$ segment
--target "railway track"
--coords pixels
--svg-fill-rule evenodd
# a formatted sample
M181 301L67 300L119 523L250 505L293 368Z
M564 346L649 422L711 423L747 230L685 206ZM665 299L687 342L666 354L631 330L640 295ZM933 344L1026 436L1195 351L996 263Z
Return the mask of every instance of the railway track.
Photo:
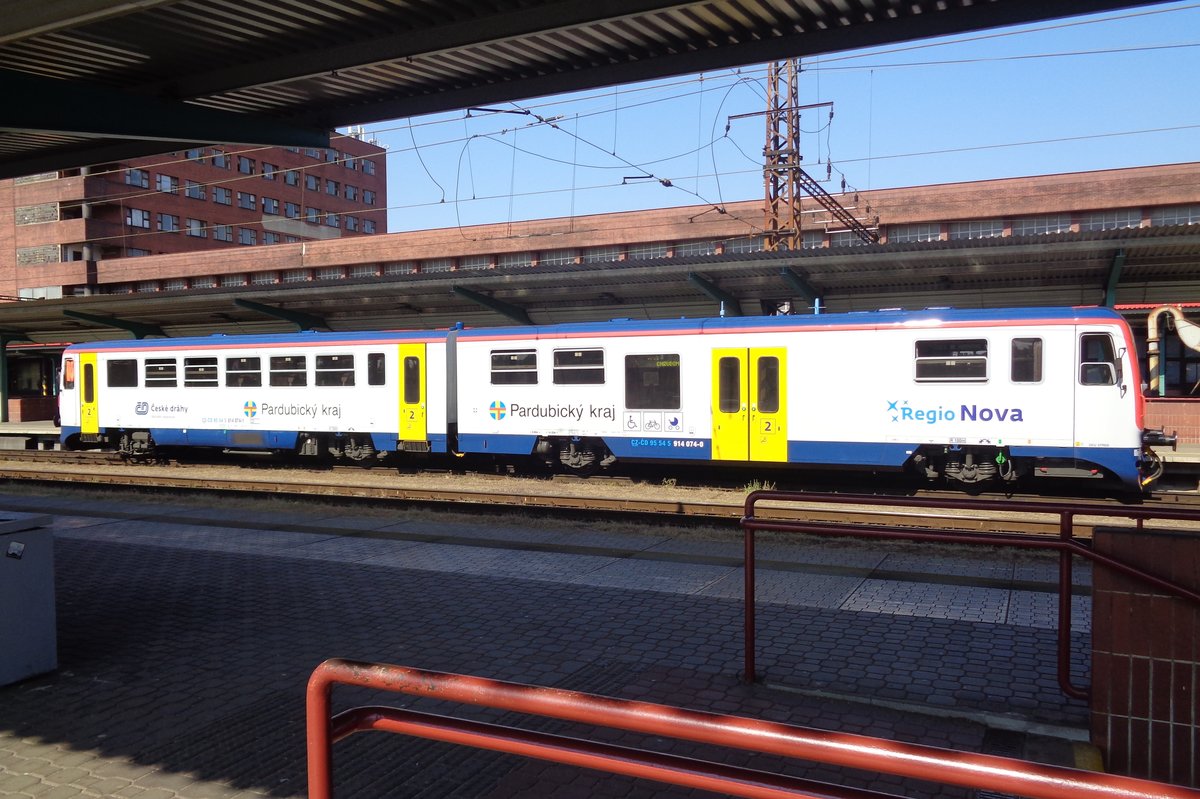
M734 524L742 517L745 492L732 490L701 491L640 483L626 478L603 478L555 480L484 476L467 477L443 472L402 474L390 469L347 467L320 470L203 464L129 465L116 456L104 453L32 451L0 454L0 479L48 484L88 485L153 491L249 495L336 500L364 500L417 505L471 512L517 511L556 514L635 518L653 523ZM1001 514L855 506L849 496L846 506L795 505L768 507L762 512L779 519L871 524L973 532L1058 535L1057 515ZM1086 518L1076 523L1076 535L1089 538L1093 527Z

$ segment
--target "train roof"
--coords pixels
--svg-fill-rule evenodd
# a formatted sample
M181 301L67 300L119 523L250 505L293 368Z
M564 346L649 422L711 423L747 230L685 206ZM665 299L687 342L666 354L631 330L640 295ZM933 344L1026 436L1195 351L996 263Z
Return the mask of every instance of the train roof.
M776 332L819 329L864 330L919 327L924 328L1010 324L1070 324L1094 322L1125 322L1119 313L1109 308L1088 307L1041 307L994 309L929 308L916 311L897 309L812 315L796 315L749 317L690 318L659 320L616 319L605 322L586 322L551 325L468 329L460 332L459 337L465 339L504 339L655 334L738 332Z
M1123 322L1122 317L1111 308L1089 307L1038 307L995 309L928 308L917 311L894 309L830 314L745 317L688 318L657 320L616 319L607 321L490 328L454 329L462 339L505 339L656 334L669 334L834 329L880 329L906 327L934 328L986 324L1068 324L1094 322ZM144 340L111 340L72 345L67 351L114 351L224 349L251 347L280 347L310 344L317 346L441 342L447 339L448 330L409 331L304 332L248 335L230 335Z

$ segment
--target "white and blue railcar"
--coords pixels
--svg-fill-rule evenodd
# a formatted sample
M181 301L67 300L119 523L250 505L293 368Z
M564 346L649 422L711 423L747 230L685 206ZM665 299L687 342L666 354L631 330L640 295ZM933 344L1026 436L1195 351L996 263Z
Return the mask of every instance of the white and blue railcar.
M462 452L539 455L573 469L589 470L616 460L680 460L738 464L789 464L815 468L906 469L968 483L1027 474L1112 477L1135 489L1154 476L1158 460L1143 443L1143 402L1133 340L1127 323L1112 310L1093 308L1032 308L1028 309L899 311L800 316L594 323L461 331L455 348L459 374L457 441Z
M446 337L445 332L305 333L275 335L217 336L146 341L108 341L69 346L63 354L60 401L63 444L70 446L110 446L128 455L149 455L160 447L216 447L235 450L295 452L310 455L335 455L361 461L394 451L447 452Z

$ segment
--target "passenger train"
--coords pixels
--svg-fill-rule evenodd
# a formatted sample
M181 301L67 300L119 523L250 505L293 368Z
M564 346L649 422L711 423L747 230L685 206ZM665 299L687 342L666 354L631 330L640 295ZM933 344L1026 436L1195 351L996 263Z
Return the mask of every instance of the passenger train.
M1132 490L1143 490L1162 470L1150 445L1173 443L1159 431L1146 431L1139 368L1129 326L1111 309L1083 308L887 311L819 315L631 321L449 330L215 336L147 341L107 341L73 345L63 353L60 400L63 445L74 448L107 447L138 458L172 448L203 447L373 461L439 454L538 459L583 474L621 462L689 462L732 466L903 471L960 484L1012 481L1027 475L1109 478Z

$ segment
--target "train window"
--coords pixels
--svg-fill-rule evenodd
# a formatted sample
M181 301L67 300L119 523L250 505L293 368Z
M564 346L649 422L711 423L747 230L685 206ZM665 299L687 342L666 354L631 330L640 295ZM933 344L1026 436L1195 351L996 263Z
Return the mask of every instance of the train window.
M1043 341L1039 338L1014 338L1012 342L1011 357L1011 381L1015 383L1037 383L1042 381L1042 353Z
M261 366L261 357L231 357L226 359L226 373L225 384L229 387L261 387L262 383Z
M922 382L983 382L987 380L987 341L982 339L964 340L922 340L916 342L915 379Z
M184 358L184 387L218 387L217 361L217 357Z
M83 384L82 399L83 403L94 403L96 397L95 390L94 367L91 363L83 365Z
M315 363L315 382L317 386L355 386L354 359L353 355L347 354L339 354L337 355L317 355Z
M72 358L66 358L63 363L62 378L64 390L69 390L75 388L75 360Z
M297 387L307 386L306 356L274 356L269 359L270 376L269 381L270 386L283 387L288 386Z
M604 352L598 349L588 349L584 350L554 350L553 355L554 370L552 383L561 385L584 384L601 384L605 383Z
M741 358L733 357L722 357L718 364L718 410L723 413L736 413L741 409L742 401L741 394L742 380Z
M1118 381L1118 367L1112 340L1108 334L1083 334L1080 339L1080 385L1115 385Z
M625 364L625 406L630 409L654 409L675 410L680 408L680 358L678 354L626 355Z
M133 359L121 359L107 361L107 387L138 387L137 361Z
M148 358L145 363L145 387L150 388L155 387L162 388L177 386L177 363L175 359Z
M416 357L410 356L403 359L403 403L410 405L421 403L421 360Z
M491 352L491 384L496 385L531 384L537 384L537 353L533 350L498 350Z
M386 376L385 363L385 355L382 353L370 353L368 356L368 384L373 386L385 384Z
M762 413L778 413L780 408L779 359L774 356L758 357L757 366L757 395L756 399L758 411Z

